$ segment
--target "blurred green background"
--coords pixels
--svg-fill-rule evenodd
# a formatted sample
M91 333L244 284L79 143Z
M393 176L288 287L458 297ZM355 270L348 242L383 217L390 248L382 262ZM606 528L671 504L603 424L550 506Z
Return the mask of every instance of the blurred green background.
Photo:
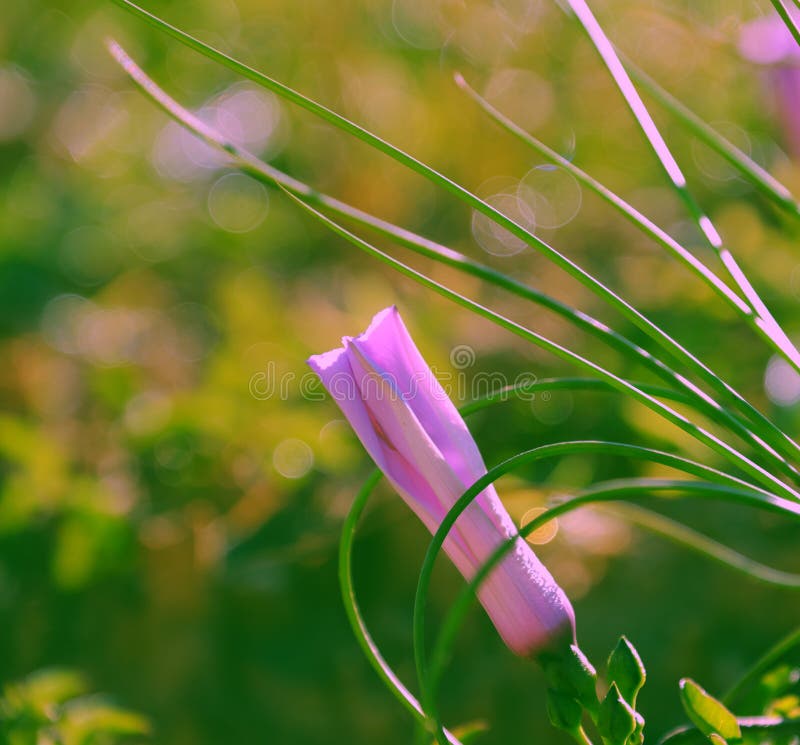
M227 167L134 90L103 47L111 35L170 93L274 164L323 190L458 249L608 321L637 340L639 335L530 249L521 250L453 200L379 154L234 76L100 0L4 0L0 38L0 684L53 668L78 670L90 689L151 721L152 741L181 745L273 743L408 743L413 725L370 670L351 633L338 596L336 550L341 521L370 464L333 404L303 396L304 359L363 329L374 311L397 303L427 359L442 373L551 376L576 372L387 271L300 213L287 199ZM522 182L529 201L512 205L537 233L615 287L796 434L798 418L793 380L768 398L763 383L769 356L759 341L696 281L563 172L551 169L491 124L451 82L455 69L526 128L587 169L712 263L650 155L605 70L582 34L550 0L308 0L200 0L146 4L168 20L348 116L506 208ZM800 600L790 592L758 585L602 513L586 511L564 520L542 554L575 603L582 645L598 664L624 632L637 644L651 675L640 700L651 737L682 721L675 682L688 674L718 693L799 618ZM787 154L762 71L739 58L736 45L741 23L768 11L768 1L594 2L606 30L630 57L788 184L800 185L800 171ZM653 107L699 198L791 334L796 331L800 283L796 224L786 223L723 163ZM482 611L472 613L445 684L442 712L450 723L483 718L492 726L482 742L565 742L545 721L541 673L505 650ZM514 400L471 419L488 464L542 442L595 437L675 448L713 464L715 458L638 406L611 395L558 393L529 402ZM411 610L416 577L428 536L398 498L384 487L367 512L353 558L360 601L375 636L403 679L412 680ZM678 500L656 507L779 567L798 569L795 533L777 518ZM660 472L616 459L587 457L531 468L500 484L515 519L550 495L606 478ZM644 374L548 314L396 249L416 267L629 377ZM462 582L444 562L436 575L432 623L439 619ZM450 355L460 344L476 352L466 366Z

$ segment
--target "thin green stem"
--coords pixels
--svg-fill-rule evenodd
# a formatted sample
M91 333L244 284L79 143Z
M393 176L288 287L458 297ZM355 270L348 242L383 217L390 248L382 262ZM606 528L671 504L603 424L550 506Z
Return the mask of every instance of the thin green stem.
M478 494L501 475L517 467L544 459L584 453L600 453L644 460L668 466L697 477L714 481L730 487L752 489L751 484L691 460L669 453L635 445L602 441L571 441L540 446L513 457L491 470L467 490L449 511L438 527L431 541L419 575L414 608L414 640L415 660L422 693L423 707L428 710L428 702L424 682L427 678L425 642L425 611L431 578L435 561L447 536L462 513Z
M626 218L630 222L682 263L707 285L720 298L740 315L745 318L753 315L753 311L746 302L708 267L665 231L650 220L626 201L585 171L522 128L495 107L472 87L461 74L457 73L454 78L457 86L462 90L492 119L501 127L551 162L556 164L568 172L578 181L599 196Z
M608 508L609 513L619 516L637 526L659 535L746 575L757 581L787 589L800 589L800 574L782 571L760 563L696 531L681 523L666 517L658 513L636 505L621 505Z
M426 717L419 703L403 684L383 657L368 630L357 602L352 575L352 551L356 529L369 497L382 476L381 472L376 469L370 475L356 496L343 524L339 548L339 580L343 603L354 634L366 657L386 686L406 710L421 724L425 723ZM445 730L446 742L450 745L460 745L460 741L451 733Z
M763 327L750 309L722 280L668 234L620 197L587 173L514 123L475 91L461 75L456 75L456 82L495 122L544 157L561 167L611 205L631 222L699 276L727 303L736 311L777 351L781 351L765 333ZM714 390L727 401L771 431L770 443L780 449L778 442L788 447L794 457L800 456L800 446L790 438L764 415L749 404L735 391L714 375L715 381L708 377L706 382L713 383Z
M317 205L369 228L422 255L488 282L522 298L538 304L559 315L580 329L600 339L612 348L639 363L675 387L689 392L691 396L679 400L692 406L715 422L726 426L755 448L773 467L795 480L799 479L797 471L781 457L766 442L754 435L740 419L648 352L592 316L576 310L498 271L474 261L449 248L375 217L335 198L315 191L306 184L265 163L249 152L237 146L176 102L142 71L116 42L108 41L109 51L143 93L171 117L210 145L226 153L240 169L270 186L282 186L308 203ZM794 455L785 446L791 442L778 430L771 442L787 455Z
M628 394L736 465L755 479L786 498L800 502L800 494L789 486L712 433L696 425L680 413L594 362L559 344L452 290L390 256L347 230L331 219L286 190L287 196L339 235L372 256L425 287L522 338L604 380L616 389Z
M755 328L800 372L800 354L773 316L741 268L730 250L724 246L721 236L708 215L702 210L689 189L685 177L638 93L613 46L592 12L585 0L566 0L566 1L602 59L676 193L681 200L709 246L716 254L755 312Z
M516 540L527 536L539 529L550 520L583 506L594 503L624 499L638 499L662 494L683 493L709 499L720 499L778 512L800 519L800 506L756 490L739 488L719 483L657 479L623 479L598 484L555 506L538 516L500 546L460 593L443 623L432 652L423 699L427 715L435 717L435 699L439 682L459 629L481 584L507 553L512 550ZM486 477L477 482L470 500L460 499L449 512L462 512L481 490L501 476L532 457L529 452L519 454L490 470ZM434 701L432 708L429 701Z
M800 216L800 205L785 185L780 182L745 153L711 127L700 117L630 61L623 57L623 62L630 76L643 88L692 134L723 158L746 178L765 196L787 212L795 216Z
M676 358L712 385L720 383L719 378L664 331L581 267L536 236L466 189L432 168L349 120L282 84L185 33L144 10L129 0L111 0L116 4L189 47L316 115L338 128L351 134L441 187L477 211L485 215L514 235L538 250L563 270L599 296ZM770 436L759 427L759 436L768 441ZM740 397L742 404L756 411Z
M513 397L535 393L540 390L578 390L585 391L618 392L605 381L595 378L573 377L560 377L558 378L545 378L521 382L492 391L474 400L460 408L462 415L467 416L497 403L505 402ZM653 396L691 405L691 398L684 393L660 386L638 381L628 381L643 391Z

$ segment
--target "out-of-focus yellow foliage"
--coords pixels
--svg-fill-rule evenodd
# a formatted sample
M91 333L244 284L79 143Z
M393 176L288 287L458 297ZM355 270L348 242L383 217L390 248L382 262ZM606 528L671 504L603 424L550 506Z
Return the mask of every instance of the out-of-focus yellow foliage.
M136 92L106 52L103 39L112 35L176 98L278 167L355 205L446 243L642 339L565 274L409 171L135 21L104 0L5 0L0 29L0 681L8 684L3 711L30 711L34 728L11 742L87 743L147 732L146 721L90 697L80 677L31 671L56 665L85 670L97 687L152 719L163 743L406 743L411 730L361 658L341 610L336 581L336 543L341 521L370 464L336 409L310 378L303 360L359 330L380 307L398 303L423 353L463 403L475 392L477 375L565 375L575 371L373 263L306 217L288 199L233 171ZM711 263L587 40L550 0L310 0L199 0L146 4L170 21L363 124L482 195L516 211L540 236L577 260L668 329L793 433L797 423L797 394L781 368L771 368L780 394L770 400L762 385L769 358L757 340L696 281L601 202L490 124L451 81L457 69L497 107L626 198ZM700 665L720 685L760 651L799 607L756 586L743 605L739 579L680 554L607 515L575 513L540 551L576 599L585 646L605 649L622 628L633 637L655 674L645 693L654 732L678 716L671 682ZM625 53L792 186L800 183L800 172L788 156L760 73L734 53L740 22L766 9L749 2L657 3L610 0L592 5ZM718 160L653 108L697 195L791 334L800 294L796 233ZM558 392L529 401L510 400L469 420L489 464L542 442L598 437L671 447L686 445L669 426L612 395ZM386 490L366 516L356 551L356 577L366 614L389 658L409 661L411 598L427 535ZM465 630L443 707L457 722L483 716L492 723L485 742L508 742L522 730L548 741L535 673L507 659L485 619L476 615ZM644 373L541 309L394 248L390 249L428 274L631 378ZM507 485L515 519L574 488L611 477L646 473L642 465L589 457L529 469ZM778 562L795 560L796 539L773 521L675 504L676 513ZM441 613L458 580L448 573L438 579L433 614ZM453 349L466 345L475 352L468 366L454 364Z

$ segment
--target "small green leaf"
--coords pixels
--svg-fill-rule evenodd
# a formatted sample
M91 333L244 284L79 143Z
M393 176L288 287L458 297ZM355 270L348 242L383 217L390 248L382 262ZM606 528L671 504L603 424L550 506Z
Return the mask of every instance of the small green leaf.
M573 698L590 712L596 712L598 707L598 701L596 688L597 674L595 669L577 645L574 644L557 652L549 652L539 657L549 684L552 689L560 693Z
M581 724L583 713L583 708L579 702L572 697L552 689L548 689L546 703L548 716L552 724L557 728L570 733L577 732Z
M638 712L634 712L634 716L636 721L636 725L633 733L629 737L627 741L627 745L642 745L644 738L643 732L645 724L644 717Z
M637 728L637 719L634 711L621 694L615 683L612 683L607 695L600 706L597 721L597 727L605 742L609 745L625 745Z
M625 636L621 636L608 661L608 674L609 682L615 683L625 700L635 707L637 695L646 680L646 670L636 649Z
M680 681L681 701L688 716L703 734L709 736L714 732L726 740L741 740L741 729L735 716L720 702L709 694L691 679L685 678Z

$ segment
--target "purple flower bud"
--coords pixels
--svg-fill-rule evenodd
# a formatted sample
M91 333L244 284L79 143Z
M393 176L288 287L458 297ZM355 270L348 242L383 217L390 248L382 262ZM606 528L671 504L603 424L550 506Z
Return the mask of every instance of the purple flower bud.
M366 332L356 338L344 337L342 347L311 357L308 361L348 420L366 449L396 490L432 533L452 506L467 488L487 471L476 444L462 418L420 354L394 306L377 314ZM519 655L528 656L562 636L574 640L574 612L566 595L524 540L518 539L513 548L493 570L479 588L478 597L507 646ZM445 551L465 578L470 580L502 542L517 533L516 527L498 497L493 485L484 490L458 519L444 544Z

